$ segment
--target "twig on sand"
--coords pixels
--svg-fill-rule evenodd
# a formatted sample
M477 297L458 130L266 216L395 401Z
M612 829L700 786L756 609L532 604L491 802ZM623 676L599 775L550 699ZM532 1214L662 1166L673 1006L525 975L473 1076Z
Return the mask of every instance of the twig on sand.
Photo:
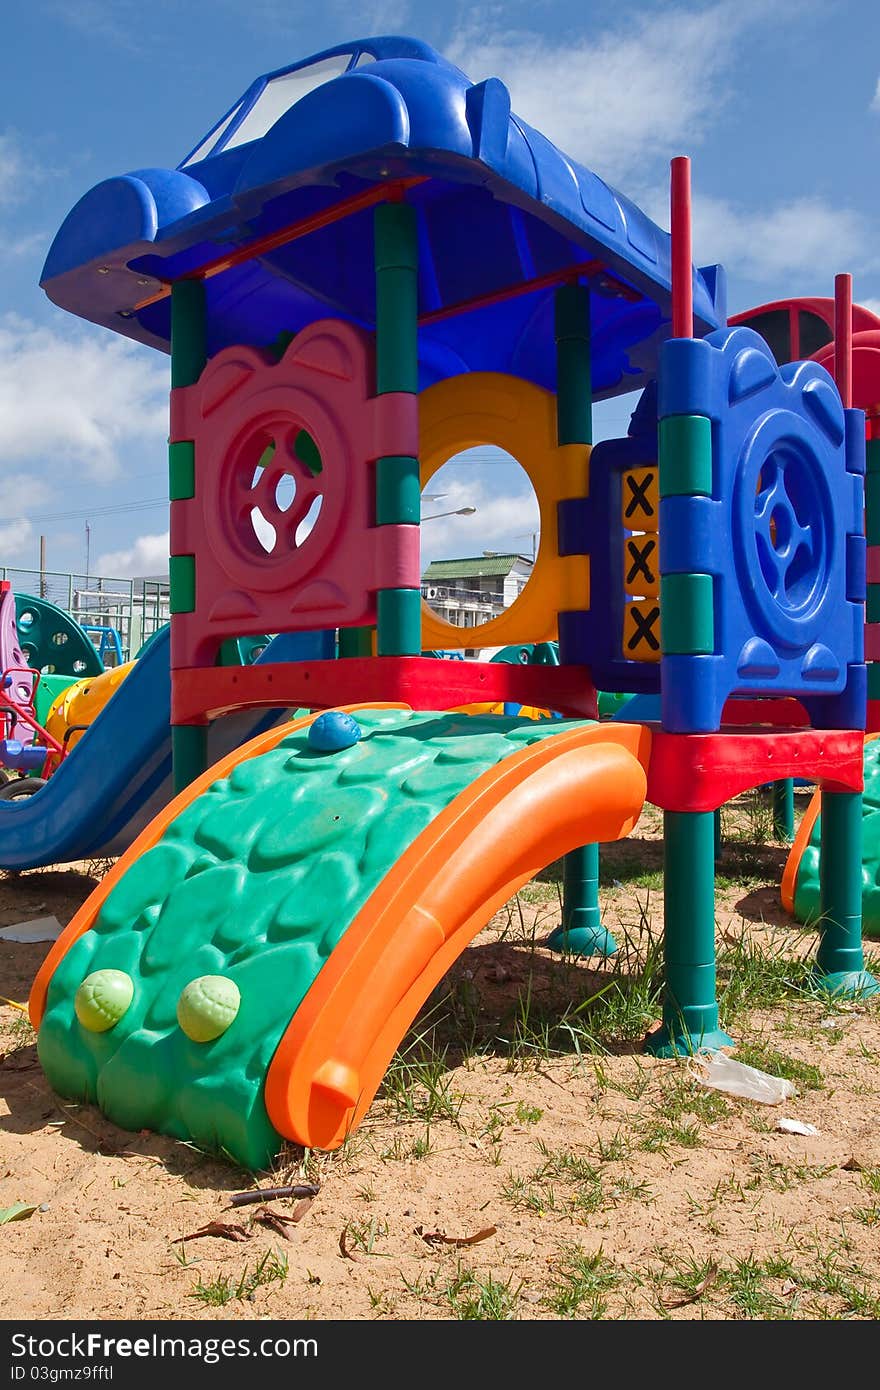
M315 1184L294 1184L271 1188L260 1188L231 1194L229 1205L235 1207L255 1203L290 1197L295 1198L314 1197L319 1191L319 1187Z

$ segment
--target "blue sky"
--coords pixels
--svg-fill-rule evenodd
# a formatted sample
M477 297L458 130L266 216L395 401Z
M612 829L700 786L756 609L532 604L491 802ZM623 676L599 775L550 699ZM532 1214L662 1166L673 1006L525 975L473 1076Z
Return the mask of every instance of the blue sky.
M167 549L166 463L168 358L74 319L49 303L38 284L50 241L70 207L100 179L142 166L175 166L257 75L345 40L384 32L425 38L477 80L495 74L509 85L515 110L666 226L668 164L674 155L690 155L695 203L695 260L727 266L731 314L785 295L832 295L835 272L851 271L856 299L880 312L880 9L874 0L643 0L627 7L614 0L508 0L503 4L462 4L455 0L378 0L372 4L278 0L32 0L5 14L0 89L0 564L35 567L44 534L50 570L83 569L88 522L91 572L122 575L160 572ZM423 557L530 548L538 514L522 473L495 460L451 467L429 491L446 493L425 514L475 504L473 516L440 519L424 527ZM596 438L624 433L633 402L621 399L596 407Z

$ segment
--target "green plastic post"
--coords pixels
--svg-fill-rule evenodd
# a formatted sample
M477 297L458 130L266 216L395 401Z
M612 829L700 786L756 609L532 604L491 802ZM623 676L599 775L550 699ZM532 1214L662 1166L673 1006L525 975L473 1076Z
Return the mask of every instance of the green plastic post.
M207 328L205 289L203 282L196 280L181 280L171 287L171 388L190 386L198 380L207 358L206 336ZM207 733L205 725L177 725L172 727L172 758L174 791L179 792L207 768ZM171 623L173 627L175 614L192 611L195 599L196 561L194 556L172 556L169 563ZM170 496L195 495L195 460L180 441L169 445ZM192 488L190 492L190 466L192 470Z
M418 355L417 336L418 316L418 247L415 209L405 203L378 204L374 216L374 254L376 289L376 393L418 392ZM419 460L402 456L379 458L376 465L376 525L419 524L420 515ZM380 590L377 599L377 653L381 655L418 655L421 651L421 592L417 589Z
M664 948L666 975L662 1027L646 1041L647 1050L656 1056L670 1057L730 1045L733 1040L720 1027L716 998L714 846L715 812L665 812L664 819Z
M555 294L555 323L557 386L556 407L558 444L592 443L592 407L590 317L590 296L588 287L574 284L560 287ZM599 903L599 845L591 844L572 851L564 857L562 923L547 937L546 946L580 956L611 955L617 950L616 942L602 924ZM563 661L568 658L561 651Z
M175 794L184 789L207 769L207 725L175 725L171 727L173 782Z
M723 849L723 837L721 813L720 807L715 809L713 813L714 819L714 853L716 864L720 860Z
M355 627L351 628L340 628L338 636L338 653L340 658L371 656L373 651L372 644L373 629L369 627Z
M817 954L815 976L816 982L824 991L839 996L864 996L876 994L880 989L875 977L865 970L862 942L862 850L863 798L860 792L832 792L823 790L821 794L820 893L820 942Z
M793 778L776 780L772 787L773 821L775 835L778 839L790 844L794 838L794 815Z
M645 1044L654 1055L668 1056L726 1046L733 1040L720 1028L716 992L715 925L715 857L720 844L720 815L716 812L664 812L664 952L666 972L662 1027ZM661 686L668 655L714 652L714 577L700 573L669 573L661 561L661 599L662 629ZM660 496L707 496L712 494L713 464L711 420L700 416L675 416L662 419L659 431Z
M381 656L389 655L418 654L421 649L421 603L420 590L397 588L379 590L377 597L377 654Z

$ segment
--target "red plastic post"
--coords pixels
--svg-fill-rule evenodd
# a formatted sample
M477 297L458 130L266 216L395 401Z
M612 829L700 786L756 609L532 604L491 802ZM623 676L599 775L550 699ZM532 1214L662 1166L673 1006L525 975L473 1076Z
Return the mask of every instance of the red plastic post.
M672 289L672 336L676 338L693 337L692 234L690 161L687 156L678 156L671 160L671 267Z
M835 324L834 375L844 408L852 407L852 275L847 273L835 275Z

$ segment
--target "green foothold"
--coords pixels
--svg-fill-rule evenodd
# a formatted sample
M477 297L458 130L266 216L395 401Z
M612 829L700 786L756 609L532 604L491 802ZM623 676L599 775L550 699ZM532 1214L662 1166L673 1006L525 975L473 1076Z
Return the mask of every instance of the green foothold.
M181 993L177 1007L177 1019L182 1030L192 1041L203 1043L212 1041L225 1032L234 1020L240 1007L240 991L233 981L224 976L216 975L204 975L190 982Z
M82 982L75 993L74 1006L77 1017L83 1027L93 1032L105 1032L115 1026L126 1012L133 998L134 986L132 979L126 972L105 967L90 974Z

